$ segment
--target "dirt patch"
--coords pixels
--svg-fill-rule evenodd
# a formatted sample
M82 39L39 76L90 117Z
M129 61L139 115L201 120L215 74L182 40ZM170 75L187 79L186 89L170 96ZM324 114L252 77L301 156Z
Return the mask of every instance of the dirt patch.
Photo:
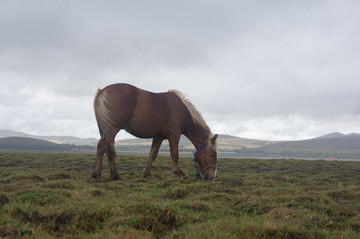
M124 224L138 230L144 230L152 232L154 238L160 238L164 236L167 232L172 230L181 226L182 222L181 223L181 218L177 213L177 212L172 209L168 208L160 208L155 206L147 205L139 205L130 209L130 212L136 212L141 210L141 214L133 217L125 221Z
M68 229L67 230L67 225L70 225L71 221L72 223L72 219L74 215L74 214L64 212L57 216L53 216L54 220L54 224L51 229L55 232L60 233L66 232Z
M160 182L156 185L160 188L167 188L178 184L178 181L172 180L170 180L168 181Z
M179 188L179 189L172 190L165 195L162 197L166 199L178 200L186 198L191 192L188 190Z
M145 183L149 181L145 179L144 179L138 179L133 181L136 183Z
M266 213L270 211L272 208L266 205L263 205L258 202L249 201L244 203L239 200L238 200L234 202L235 208L236 211L240 211L246 214L254 216L257 215L261 215Z
M297 239L310 238L324 238L324 236L315 232L316 233L311 234L305 231L293 231L286 229L274 229L268 228L270 229L264 229L262 235L261 234L260 238L267 238L271 239L280 238L290 238ZM316 235L313 237L311 236L311 237L308 235Z
M355 193L351 192L347 190L341 190L339 191L335 191L328 193L329 196L334 199L339 200L354 200L356 197Z
M232 189L224 187L219 187L218 189L217 187L214 191L217 193L221 193L232 194L238 194L238 192Z
M14 183L18 180L15 178L11 178L9 179L8 179L4 181L0 181L0 184L9 184Z
M19 180L23 179L35 182L45 182L45 179L37 175L32 175L30 176L21 177L17 180Z
M19 199L23 202L30 202L34 204L43 206L48 204L52 204L59 200L59 198L55 195L51 193L43 192L39 191L39 192L34 191L32 192L26 192L20 195L19 194Z
M104 194L104 192L100 190L95 190L91 192L92 195L96 197L101 196L105 195Z
M47 188L56 189L65 189L74 190L75 188L76 187L72 184L67 182L55 182L57 183L53 183L46 185Z
M46 178L48 178L48 180L59 180L66 179L70 179L72 178L71 175L63 173L59 173L57 174L50 175Z
M61 214L43 215L37 211L31 212L27 212L19 208L17 208L13 213L15 217L20 219L21 221L25 223L29 223L35 225L39 225L43 224L47 228L49 232L54 233L56 234L61 233L68 231L67 226L71 223L74 216L74 214L72 213L62 212Z
M41 223L49 221L53 219L49 216L46 216L42 215L37 211L31 212L33 213L26 212L19 208L17 208L14 212L14 216L18 218L22 221L26 223L29 223L37 225Z
M13 163L2 163L1 165L0 163L0 167L5 167L3 168L10 167L14 167L19 166L17 164Z
M200 194L202 195L199 194L200 197L198 198L201 200L210 201L217 200L221 200L223 203L231 201L230 200L230 198L227 194L223 193L219 193L215 192L213 193L209 193L204 195Z
M21 230L8 223L7 224L1 225L0 226L0 238L6 238L4 237L13 238L18 238L24 236L24 235L29 233L29 232Z
M92 233L96 231L96 229L101 229L106 219L106 217L102 212L98 212L92 213L84 212L80 214L76 224L75 225L77 229L83 231L83 232Z
M105 213L101 212L93 212L95 213L83 212L76 214L67 212L63 212L59 214L43 215L37 211L31 212L27 212L19 208L13 212L15 217L20 219L23 223L29 223L35 225L43 225L47 228L50 233L58 235L68 232L74 229L89 233L94 233L97 229L101 229L106 219ZM70 223L74 225L73 227L69 228Z
M243 187L244 185L244 181L240 178L220 178L219 180L222 184L232 187Z
M210 211L210 207L204 204L198 203L193 203L185 205L184 204L183 208L189 209L196 212L205 212Z
M54 221L56 225L65 225L70 224L71 221L74 215L73 214L62 212L59 216L55 217L55 221Z
M2 206L8 203L9 203L10 200L9 199L5 194L1 194L0 197L0 206Z
M334 228L334 222L332 220L328 219L322 219L315 217L313 218L307 222L305 226L309 229L316 228Z
M356 202L355 200L335 200L335 202L341 205L345 205L350 204Z

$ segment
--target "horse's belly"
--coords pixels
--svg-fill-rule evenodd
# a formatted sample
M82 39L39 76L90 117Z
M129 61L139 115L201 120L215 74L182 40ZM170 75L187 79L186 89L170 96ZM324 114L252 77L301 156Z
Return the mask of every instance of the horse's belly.
M139 138L151 138L160 136L164 136L161 131L162 126L161 128L156 124L150 122L149 120L145 121L139 121L135 119L131 119L126 125L124 129L129 133Z

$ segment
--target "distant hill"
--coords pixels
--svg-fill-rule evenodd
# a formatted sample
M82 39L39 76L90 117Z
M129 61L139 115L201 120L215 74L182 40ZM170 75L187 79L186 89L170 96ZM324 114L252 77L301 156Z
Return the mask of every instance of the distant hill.
M217 142L218 147L219 151L230 152L234 152L234 150L244 148L257 148L276 143L275 141L257 140L253 139L249 139L227 135L219 135ZM131 150L150 149L152 143L152 139L141 139L135 138L137 139L128 139L116 141L116 146L117 150ZM182 151L194 151L194 147L192 143L185 136L181 136L179 144L179 149ZM163 151L169 151L169 145L167 140L164 140L160 150Z
M87 146L78 146L66 144L58 144L54 143L44 140L37 139L24 137L6 137L4 138L0 138L0 150L9 151L30 151L53 152L68 152L73 151L91 149Z
M337 132L333 132L335 133L332 133L321 136L314 138L317 139L332 138L337 138L344 137L345 135L341 133Z
M0 130L0 138L9 137L21 137L39 139L48 141L59 144L89 145L97 146L98 139L92 138L88 138L84 139L71 136L39 136L27 134L25 133L7 130ZM255 148L275 143L275 141L257 140L253 139L249 139L228 135L219 135L218 142L218 149L225 151L231 151L235 149L244 147L249 148ZM116 141L116 145L120 147L117 148L126 147L134 148L145 147L150 147L153 139L143 139L135 138L133 139L128 139ZM187 149L193 149L194 147L190 141L184 136L182 136L179 144L180 148ZM163 144L163 148L168 147L167 140L164 140Z
M325 135L315 138L316 139L334 138L339 138L356 137L360 137L360 134L356 133L344 134L337 132L333 132L335 133L332 133Z
M227 135L219 135L218 142L218 148L220 157L276 157L327 158L331 157L360 159L360 134L356 133L346 134L337 132L306 140L292 141L272 141L249 139ZM70 136L36 136L14 131L0 130L0 150L11 150L34 151L89 152L94 153L96 150L97 139L82 139ZM152 143L152 139L141 139L135 138L116 141L116 150L121 154L131 153L148 155ZM182 136L179 143L179 150L182 156L187 155L191 155L195 149L191 142L184 136ZM165 139L160 149L160 153L168 155L169 151L168 141Z
M346 135L339 133L333 133L312 139L297 141L287 141L275 143L258 149L260 151L265 154L270 155L297 157L330 157L347 158L360 159L360 134L354 133Z
M31 138L32 136L28 134L21 132L14 131L8 130L0 130L0 138L13 137L29 137Z
M302 150L309 149L332 150L360 150L360 137L354 137L348 136L350 137L327 138L317 138L308 140L283 142L277 143L267 146L268 149L297 149Z
M66 145L58 144L43 140L36 139L32 138L22 137L8 137L4 138L0 138L0 149L5 150L22 150L49 151L64 150L66 149Z
M236 148L257 148L277 143L277 141L269 141L265 140L251 139L226 135L219 135L218 142L218 148L224 151L231 151Z
M11 137L21 137L39 139L48 141L59 144L64 144L85 145L96 145L98 141L98 139L92 138L86 138L84 139L71 136L42 136L32 135L21 132L14 131L8 130L0 130L0 138Z

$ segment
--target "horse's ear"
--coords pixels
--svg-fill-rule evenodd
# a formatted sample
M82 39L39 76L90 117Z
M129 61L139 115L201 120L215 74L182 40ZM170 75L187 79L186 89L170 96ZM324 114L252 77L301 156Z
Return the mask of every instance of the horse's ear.
M218 137L218 134L217 134L213 136L211 140L212 145L214 145L215 144Z

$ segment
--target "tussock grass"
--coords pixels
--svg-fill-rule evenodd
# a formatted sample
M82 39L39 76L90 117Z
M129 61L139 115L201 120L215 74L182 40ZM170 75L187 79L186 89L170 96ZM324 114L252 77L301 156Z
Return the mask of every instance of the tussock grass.
M293 160L219 159L217 179L213 182L196 180L192 161L189 157L180 159L181 167L188 176L181 179L174 178L171 171L171 160L166 157L160 157L155 161L150 179L141 179L141 171L147 161L146 157L130 156L119 156L117 162L122 181L108 181L110 175L105 161L102 181L95 181L90 176L95 159L93 155L25 153L0 153L0 237L7 238L187 238L358 238L360 234L360 162L341 162Z

